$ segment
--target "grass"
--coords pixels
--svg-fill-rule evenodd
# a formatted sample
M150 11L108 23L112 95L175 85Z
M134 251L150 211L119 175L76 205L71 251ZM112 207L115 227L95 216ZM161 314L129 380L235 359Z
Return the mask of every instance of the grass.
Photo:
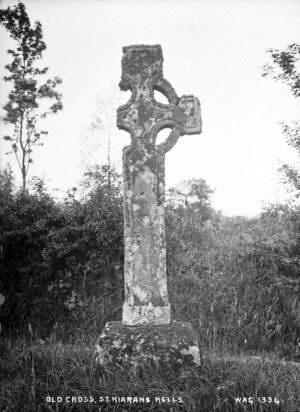
M83 343L69 345L51 340L32 343L21 340L14 342L3 340L0 344L1 371L0 410L5 412L40 411L194 411L206 412L217 411L265 411L296 412L300 411L300 365L295 363L284 363L266 356L248 357L241 355L233 357L214 353L205 353L202 366L176 372L168 370L159 373L152 369L145 370L143 376L137 376L130 370L121 367L105 370L94 363L94 348L93 343L89 346ZM80 397L97 400L102 397L108 396L110 402L80 402ZM137 398L125 403L121 397L136 397L144 397L144 402L136 403ZM77 402L66 402L67 396L74 397ZM115 403L111 396L119 397L119 403ZM263 402L266 397L266 403L258 403L258 398ZM249 397L253 397L253 403L248 402ZM152 401L147 403L147 396ZM240 398L239 402L234 398ZM169 397L170 403L166 402Z

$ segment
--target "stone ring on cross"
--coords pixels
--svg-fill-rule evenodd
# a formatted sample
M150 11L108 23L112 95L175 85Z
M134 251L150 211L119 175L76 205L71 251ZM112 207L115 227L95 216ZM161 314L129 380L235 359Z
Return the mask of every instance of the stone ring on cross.
M176 143L180 135L189 134L197 134L201 132L201 125L200 104L198 99L191 95L185 95L179 98L171 85L163 76L163 59L161 45L135 45L123 48L122 71L122 78L120 83L120 87L122 91L130 90L132 93L130 100L124 105L119 108L117 114L117 126L122 129L130 133L132 146L144 147L148 152L156 149L165 153L171 149ZM166 141L156 146L156 135L164 128L171 128L171 132ZM167 99L170 104L163 104L156 101L154 97L154 90L161 92Z

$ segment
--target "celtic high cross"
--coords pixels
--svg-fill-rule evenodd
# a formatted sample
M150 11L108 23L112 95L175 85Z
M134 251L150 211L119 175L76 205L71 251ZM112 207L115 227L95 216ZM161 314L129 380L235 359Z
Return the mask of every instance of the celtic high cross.
M132 94L128 103L118 108L117 115L117 126L131 134L131 144L123 149L124 202L125 280L125 301L123 306L122 323L127 326L144 325L162 325L170 323L170 307L167 289L164 203L165 193L165 155L176 143L179 137L186 134L195 134L201 132L200 104L198 99L190 95L185 95L179 98L170 84L163 76L163 61L162 50L159 45L136 45L123 48L121 90L130 90ZM165 142L156 145L156 136L162 128L171 128L170 133ZM154 90L161 92L168 100L169 104L161 104L154 99Z

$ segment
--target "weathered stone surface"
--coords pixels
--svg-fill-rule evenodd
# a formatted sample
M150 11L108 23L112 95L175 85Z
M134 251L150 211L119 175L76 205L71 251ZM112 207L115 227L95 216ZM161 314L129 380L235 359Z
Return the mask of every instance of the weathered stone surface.
M165 154L174 146L181 135L201 133L200 103L197 98L187 94L179 99L170 83L163 77L163 60L161 47L157 45L152 46L138 45L123 48L121 90L131 90L132 95L128 103L119 108L117 114L117 126L131 134L131 145L124 148L123 153L124 204L125 282L125 298L122 315L122 322L108 322L97 344L97 362L102 365L121 363L134 366L149 364L160 365L167 365L175 367L193 363L199 365L200 357L197 339L190 323L170 322L170 307L167 289L164 204L165 192ZM156 145L156 137L159 131L166 127L171 128L170 133L165 142ZM170 104L162 104L154 100L154 89L163 93Z
M170 367L174 369L194 364L200 365L200 359L197 338L190 323L173 321L170 325L144 326L139 326L131 327L123 325L122 322L108 322L105 327L97 343L97 362L103 366L118 365L133 367L134 369L146 366L158 368Z
M123 48L122 71L122 78L120 85L122 90L131 90L132 95L128 103L118 109L117 118L117 126L131 134L131 145L124 148L123 155L125 240L125 299L123 310L122 320L125 325L132 325L150 324L157 325L170 323L170 307L167 290L166 271L165 223L164 214L165 182L165 153L174 146L180 135L199 133L201 129L200 104L198 100L192 96L183 96L180 100L171 85L163 76L163 60L161 47L157 45L152 46L138 45ZM162 144L156 145L156 137L158 132L165 127L171 128L170 136ZM163 93L169 101L168 106L155 101L154 94L155 89Z

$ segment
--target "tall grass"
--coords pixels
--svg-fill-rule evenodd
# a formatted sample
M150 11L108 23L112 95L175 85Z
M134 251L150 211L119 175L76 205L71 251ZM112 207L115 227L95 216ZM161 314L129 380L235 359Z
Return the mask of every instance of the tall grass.
M290 245L293 244L294 230L286 213L283 218L278 212L272 217L252 219L240 218L226 218L216 215L204 223L197 214L186 214L182 216L170 211L167 217L167 262L170 299L173 307L173 317L182 320L191 321L199 332L199 336L203 345L212 349L230 350L234 352L242 350L276 350L279 356L300 361L300 301L300 280L296 258L290 258Z
M267 358L229 357L215 356L205 353L202 365L176 373L170 369L159 373L154 369L146 369L142 376L137 376L128 368L119 366L106 370L96 365L93 342L88 346L80 341L70 346L50 339L46 341L28 342L20 340L13 343L7 340L1 342L1 370L0 411L97 411L101 410L138 411L146 410L153 411L235 411L272 411L295 412L300 410L300 368L295 364L286 364ZM150 397L152 403L143 404L105 402L91 403L65 402L67 396L93 398L97 400L108 395L110 402L112 396L127 397ZM165 397L174 398L178 402L160 403L155 398ZM258 403L258 398L264 398L272 397L272 403ZM253 403L249 403L248 397L253 397ZM63 402L57 402L57 397L61 397ZM181 396L183 403L179 402ZM240 398L239 403L235 398Z

